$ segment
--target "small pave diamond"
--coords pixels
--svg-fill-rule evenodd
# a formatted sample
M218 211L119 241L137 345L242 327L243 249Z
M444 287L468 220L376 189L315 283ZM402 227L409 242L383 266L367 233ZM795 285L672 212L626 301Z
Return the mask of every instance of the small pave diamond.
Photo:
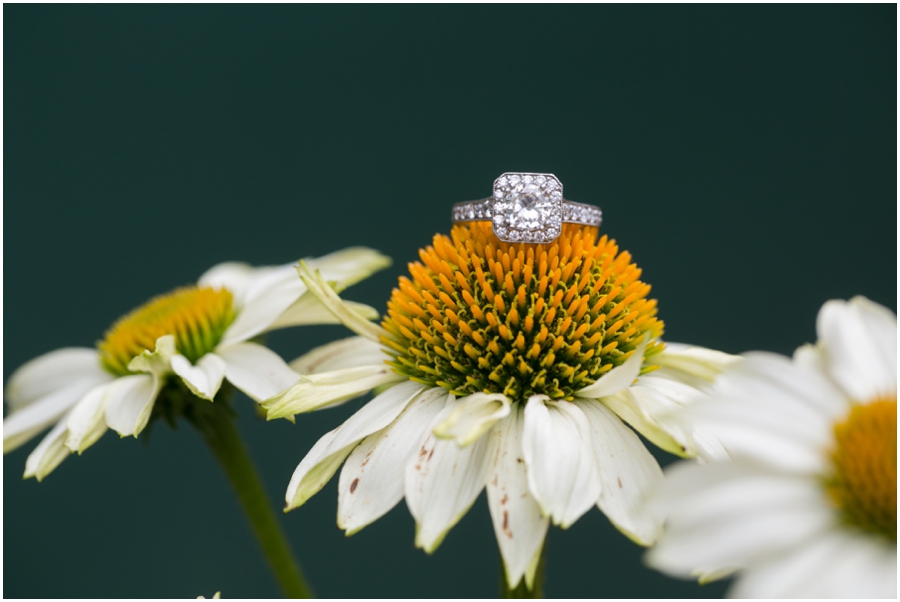
M518 173L504 173L494 181L492 197L481 200L455 204L452 211L453 222L474 221L491 221L493 233L504 242L518 242L542 244L552 242L561 234L563 222L599 227L602 221L602 212L598 207L564 200L562 183L552 174Z

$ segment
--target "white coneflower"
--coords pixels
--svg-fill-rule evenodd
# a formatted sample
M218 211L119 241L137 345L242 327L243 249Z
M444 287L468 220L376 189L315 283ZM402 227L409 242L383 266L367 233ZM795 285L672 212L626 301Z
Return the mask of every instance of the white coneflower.
M704 397L700 387L734 359L729 355L698 348L664 344L658 339L664 329L636 265L606 237L596 241L597 228L565 225L557 242L542 245L501 243L492 233L488 222L454 226L451 237L438 235L394 291L382 328L359 317L306 264L299 267L304 282L346 325L361 335L317 349L292 364L294 370L306 375L298 384L264 402L269 418L285 417L337 404L375 389L380 392L342 425L321 438L296 469L286 495L287 509L299 507L325 484L346 460L339 483L338 523L349 535L377 519L404 498L417 524L416 545L432 553L485 487L509 586L524 580L531 589L549 522L566 528L596 504L622 532L641 544L653 543L660 527L658 518L638 511L642 494L663 477L657 462L623 420L658 445L679 455L716 454L717 444L664 418L671 410Z
M818 345L799 348L792 360L775 354L754 353L721 376L712 399L689 410L692 420L713 430L732 459L703 466L682 463L667 471L666 482L654 500L667 514L667 530L647 558L651 565L673 576L711 578L738 571L730 596L761 598L897 598L897 317L889 310L860 296L848 301L828 301L817 316Z
M194 284L155 298L117 321L95 348L62 348L31 360L10 375L4 394L10 411L3 421L4 453L15 449L48 427L57 423L27 458L25 476L41 480L72 452L83 452L110 427L123 436L138 435L148 423L154 404L166 383L177 376L195 396L212 401L225 378L258 402L293 384L299 378L276 353L250 340L267 331L293 325L335 322L333 316L305 288L292 265L254 268L242 263L226 263L213 267ZM389 260L371 249L351 248L309 261L339 288L347 286L388 265ZM378 312L358 305L355 309L375 318Z

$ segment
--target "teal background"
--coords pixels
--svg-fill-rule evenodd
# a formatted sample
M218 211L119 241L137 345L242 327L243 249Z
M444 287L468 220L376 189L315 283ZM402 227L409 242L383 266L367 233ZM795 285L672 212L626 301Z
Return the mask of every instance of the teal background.
M895 5L760 6L144 6L4 5L4 378L29 358L62 346L91 346L117 317L153 296L192 281L213 263L234 259L270 265L362 243L393 256L394 266L346 292L346 297L382 308L397 277L436 232L448 232L450 204L487 195L493 178L505 171L552 171L563 181L568 198L603 206L605 231L633 253L658 298L667 338L734 352L763 349L786 353L815 338L815 313L825 300L863 294L896 310L896 9ZM224 478L194 431L156 425L149 445L108 435L81 457L71 457L41 484L20 478L31 443L3 458L3 594L8 597L191 597L221 590L226 598L279 595ZM431 558L413 547L414 525L404 504L349 540L335 527L335 482L282 521L319 595L330 597L491 597L497 592L498 556L485 500L481 498ZM567 531L550 530L547 595L557 597L716 597L726 588L672 580L642 566L641 552L594 509ZM297 424L256 420L249 399L238 397L240 423L272 497L279 506L291 472L317 438L354 412L360 402L298 418ZM311 327L276 333L269 343L287 359L348 332L338 327Z

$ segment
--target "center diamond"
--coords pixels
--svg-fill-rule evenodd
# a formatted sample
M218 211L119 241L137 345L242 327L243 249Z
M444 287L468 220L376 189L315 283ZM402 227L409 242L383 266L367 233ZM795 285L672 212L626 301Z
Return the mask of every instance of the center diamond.
M562 215L562 186L558 179L551 174L505 173L494 182L492 209L493 232L504 242L520 242L545 243L554 241L561 233Z

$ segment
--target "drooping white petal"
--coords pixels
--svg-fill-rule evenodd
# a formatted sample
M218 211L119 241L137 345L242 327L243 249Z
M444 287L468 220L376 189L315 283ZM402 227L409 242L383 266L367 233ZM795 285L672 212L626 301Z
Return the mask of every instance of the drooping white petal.
M179 376L195 396L212 401L217 393L225 376L226 368L226 362L220 357L214 353L207 353L194 365L185 357L179 354L174 355L171 360L171 366L174 373Z
M255 401L260 403L293 385L300 379L300 375L293 371L281 358L278 354L263 346L255 343L247 342L218 348L215 353L225 362L225 378Z
M446 390L439 388L432 388L424 391L413 400L393 423L363 440L348 457L340 474L338 490L338 526L351 535L384 515L403 498L405 471L407 465L429 434L429 427L435 417L445 406L450 396Z
M667 342L664 350L653 357L652 363L680 372L692 375L707 381L711 382L727 368L740 361L740 357L719 351L701 347L675 343Z
M105 419L105 403L108 384L104 384L94 388L82 397L69 413L66 420L67 434L64 444L70 451L80 453L92 445L105 433L108 428Z
M106 421L107 425L122 436L137 436L147 424L155 401L160 389L161 379L154 374L140 374L121 377L115 380L107 386L104 404Z
M356 333L375 342L379 342L382 335L386 334L383 328L370 322L347 306L344 302L321 275L313 270L306 262L301 261L297 267L297 271L311 294L315 295L343 324Z
M263 407L267 409L267 419L283 418L323 408L337 405L364 394L383 384L402 381L401 377L383 365L363 366L298 377L296 384L262 402Z
M407 381L390 388L370 401L340 426L322 437L297 467L290 481L286 495L287 509L296 508L304 503L324 486L344 460L362 439L386 427L396 419L413 398L423 391L426 386Z
M26 459L24 478L35 478L40 481L56 468L71 452L64 445L66 434L66 422L65 418L57 423Z
M629 387L639 375L646 347L649 341L646 335L633 351L631 356L621 365L613 368L594 383L575 392L578 397L595 399L615 394Z
M32 401L28 404L21 407L4 418L3 423L4 453L10 452L23 444L58 420L89 391L100 383L106 383L113 378L108 375L102 374L69 381L66 385L52 390L41 398Z
M265 330L270 331L293 326L319 324L340 324L339 320L318 298L313 295L304 294L290 306L273 322ZM344 301L346 306L360 316L367 320L375 320L379 318L379 314L377 310L367 305L350 301Z
M547 396L537 395L528 399L524 412L523 448L530 491L544 512L554 523L566 529L598 501L601 489L591 438L590 426L582 410L574 404L566 401L555 402L547 401Z
M99 356L95 349L83 348L62 348L37 357L25 363L12 373L8 379L4 392L4 398L11 411L15 411L56 391L83 380L89 380L96 384L113 379L110 375L102 369Z
M375 250L364 247L350 247L316 258L306 258L306 263L314 270L318 270L326 281L337 283L338 292L391 265L391 259Z
M381 345L363 337L354 336L329 343L316 348L291 362L290 367L299 374L303 375L314 374L367 365L376 365L381 364L388 358Z
M264 274L254 277L248 284L248 288L236 318L227 329L219 345L223 347L246 341L263 332L286 310L306 292L306 286L297 279L292 266L280 266L271 269Z
M453 441L439 439L431 432L405 467L405 491L407 505L416 522L416 546L430 554L440 545L447 533L462 517L472 505L485 485L489 438L483 437L470 446L460 447ZM448 415L455 406L451 403L436 417L429 430Z
M733 461L703 466L682 462L666 470L666 481L652 497L651 505L657 505L666 513L666 531L647 556L648 563L667 574L688 577L700 566L709 571L717 567L749 566L758 560L801 543L817 534L833 527L836 519L820 484L806 475L777 474L763 465L742 461Z
M612 410L623 420L658 447L673 454L685 457L693 455L690 445L683 436L683 428L674 429L661 426L654 415L668 416L681 407L654 389L637 385L613 395L604 397L601 402Z
M828 373L852 399L858 402L867 402L879 397L894 396L897 391L897 318L891 311L858 295L848 302L838 300L826 301L819 313L817 323L818 338Z
M452 412L434 428L434 434L441 438L455 440L458 445L465 446L475 441L485 433L498 421L509 415L510 411L510 401L504 394L498 394L475 393L459 400Z
M539 554L547 532L549 519L541 514L540 508L529 491L522 442L524 423L523 410L517 405L511 409L510 415L497 423L490 434L491 445L488 457L488 473L486 479L487 498L495 533L503 560L506 577L510 588L515 587L524 577L529 588L533 587L535 558Z
M624 425L616 414L598 401L586 400L577 404L585 414L591 429L591 439L597 458L601 490L597 505L617 528L641 545L651 545L656 539L662 527L662 516L655 508L644 506L645 496L662 482L663 474L657 462L634 432Z
M704 460L719 460L727 458L727 454L710 429L701 427L682 409L708 399L709 383L700 378L675 369L664 367L639 378L638 383L629 390L631 395L618 395L626 401L620 403L610 398L600 400L610 407L618 407L631 401L638 405L633 411L642 417L633 427L655 442L643 429L642 420L651 425L650 430L661 435L666 443L673 442L679 447L672 452L681 455L696 456Z
M729 592L730 597L745 598L846 598L865 599L897 597L897 556L896 547L872 537L846 529L839 529L824 534L746 570L740 575Z

